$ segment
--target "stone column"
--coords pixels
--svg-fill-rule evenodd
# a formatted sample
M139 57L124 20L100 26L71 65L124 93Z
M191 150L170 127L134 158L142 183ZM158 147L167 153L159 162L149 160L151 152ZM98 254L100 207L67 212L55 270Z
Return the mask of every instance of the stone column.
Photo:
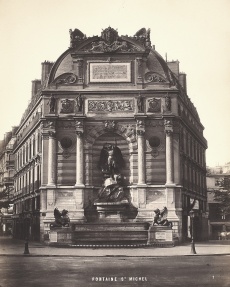
M49 131L49 136L48 153L48 185L51 186L57 185L56 184L56 143L55 132L51 131Z
M84 168L84 159L83 140L83 136L82 132L77 131L76 134L77 139L76 144L76 185L84 185L84 174L83 176Z
M145 145L144 132L142 131L138 131L137 133L138 151L138 184L145 184L145 179L146 175L145 168Z
M84 186L84 157L83 138L83 123L80 119L80 121L76 121L76 186Z
M145 157L145 140L144 135L145 131L144 120L140 119L138 119L137 122L137 134L138 152L138 184L145 184L146 182L146 174Z
M165 120L165 124L166 142L166 184L174 184L174 176L173 159L173 140L172 136L173 130L172 122L168 120Z

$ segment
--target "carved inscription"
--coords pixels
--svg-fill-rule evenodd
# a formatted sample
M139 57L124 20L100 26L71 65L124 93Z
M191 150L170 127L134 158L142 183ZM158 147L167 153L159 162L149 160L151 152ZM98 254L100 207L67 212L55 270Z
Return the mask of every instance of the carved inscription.
M130 63L90 63L90 81L93 82L129 82L131 81L130 68Z

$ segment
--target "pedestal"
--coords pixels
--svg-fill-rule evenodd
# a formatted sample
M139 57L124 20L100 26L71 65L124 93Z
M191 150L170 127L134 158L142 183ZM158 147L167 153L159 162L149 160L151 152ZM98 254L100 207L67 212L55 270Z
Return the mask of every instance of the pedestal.
M172 246L174 245L173 240L173 232L171 227L166 226L152 225L154 226L150 226L148 232L148 240L147 244L149 245L166 246Z
M122 222L124 219L124 215L127 210L129 206L129 205L128 201L122 201L120 202L102 202L94 203L95 206L99 215L99 222Z

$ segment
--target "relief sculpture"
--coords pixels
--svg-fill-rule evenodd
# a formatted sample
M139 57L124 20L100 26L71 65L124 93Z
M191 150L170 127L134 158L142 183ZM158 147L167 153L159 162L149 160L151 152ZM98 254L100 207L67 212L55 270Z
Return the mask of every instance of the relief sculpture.
M88 111L91 112L112 112L129 111L133 111L133 104L131 100L122 100L114 101L110 100L106 101L100 100L99 101L89 100L88 105Z

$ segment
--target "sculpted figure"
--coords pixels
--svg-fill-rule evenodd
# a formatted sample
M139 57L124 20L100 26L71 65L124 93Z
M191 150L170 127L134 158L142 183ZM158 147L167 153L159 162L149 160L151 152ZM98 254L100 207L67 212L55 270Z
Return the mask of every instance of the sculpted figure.
M158 207L155 211L154 209L155 214L152 225L155 225L168 226L172 227L172 222L170 222L167 220L167 216L168 210L167 212L167 207L165 207L161 210L158 209Z
M76 110L77 112L81 112L83 107L83 100L81 95L79 95L76 99Z
M120 149L115 145L109 143L105 143L101 151L100 158L98 166L101 170L103 174L104 178L104 182L101 189L99 190L98 197L98 202L116 202L121 201L127 199L125 196L124 190L122 186L122 177L120 173L121 168L124 167L124 160Z
M54 96L52 94L47 104L48 106L49 104L50 112L50 113L54 113L55 111L55 106L56 100Z
M59 208L55 208L54 211L55 222L55 226L60 227L62 226L67 227L69 226L70 220L68 216L68 211L64 209L63 209L61 213L58 209Z
M109 143L105 143L103 147L100 154L100 158L98 166L101 170L104 175L105 178L111 177L113 180L116 173L117 175L122 167L124 167L124 160L120 149L115 144L115 146Z
M165 99L165 103L166 109L167 111L171 111L171 98L167 95Z
M139 112L144 112L143 98L140 94L137 100L138 113Z

